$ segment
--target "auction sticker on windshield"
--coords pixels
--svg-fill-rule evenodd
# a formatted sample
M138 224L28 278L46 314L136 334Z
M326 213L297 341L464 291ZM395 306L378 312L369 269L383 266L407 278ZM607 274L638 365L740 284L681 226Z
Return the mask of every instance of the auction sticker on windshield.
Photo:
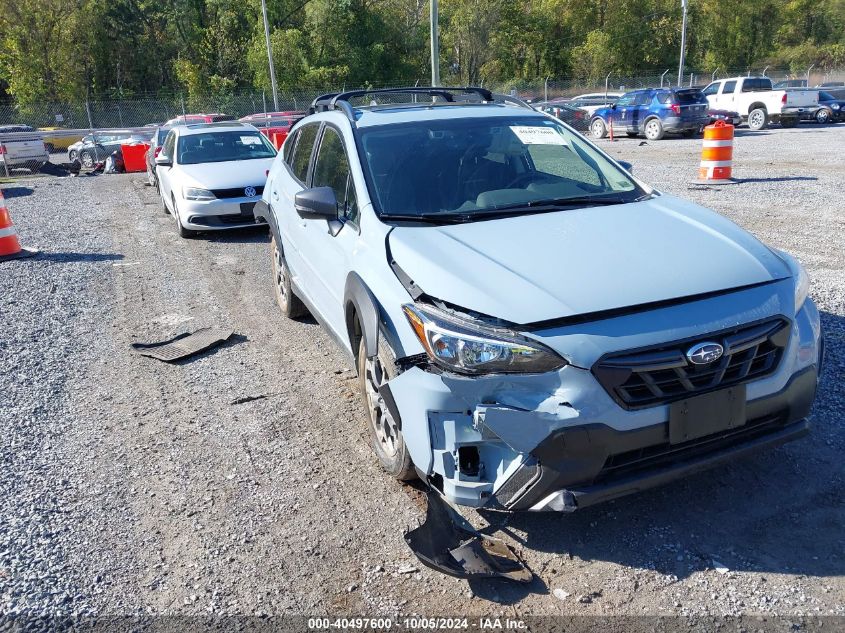
M568 145L567 141L554 129L549 127L533 126L510 126L510 129L524 145Z

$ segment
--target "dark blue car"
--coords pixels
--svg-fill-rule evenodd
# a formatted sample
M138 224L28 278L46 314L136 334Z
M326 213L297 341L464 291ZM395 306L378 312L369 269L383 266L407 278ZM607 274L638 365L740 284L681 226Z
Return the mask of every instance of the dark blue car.
M614 105L596 110L591 120L590 131L595 138L603 138L608 134L612 118L613 133L624 133L633 137L643 134L650 140L660 140L665 133L679 133L692 136L697 133L701 128L709 123L708 102L699 89L668 89L646 89L629 92L623 95Z

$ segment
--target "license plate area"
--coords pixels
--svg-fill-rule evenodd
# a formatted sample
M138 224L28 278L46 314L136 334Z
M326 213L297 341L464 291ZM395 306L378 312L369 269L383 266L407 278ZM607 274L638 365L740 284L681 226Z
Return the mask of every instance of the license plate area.
M669 444L679 444L742 426L746 423L746 386L743 384L675 402L670 405L669 420Z

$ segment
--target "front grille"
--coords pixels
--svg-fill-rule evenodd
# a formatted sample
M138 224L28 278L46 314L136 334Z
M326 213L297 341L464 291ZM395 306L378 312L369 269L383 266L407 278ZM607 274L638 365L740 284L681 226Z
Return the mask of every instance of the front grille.
M625 409L637 409L664 404L714 390L765 377L776 370L789 339L790 325L785 319L777 318L758 323L658 346L628 352L614 353L601 358L593 367L594 375L611 396ZM691 345L706 341L718 342L725 348L722 357L708 364L696 365L689 362L685 354Z
M219 199L231 198L246 197L245 191L246 187L237 187L239 188L219 189L212 190L212 193ZM260 196L263 192L264 186L254 186L256 196Z
M748 421L744 426L731 429L683 443L673 445L668 442L609 456L593 484L608 483L624 477L690 460L747 442L782 428L787 420L783 414L774 414Z

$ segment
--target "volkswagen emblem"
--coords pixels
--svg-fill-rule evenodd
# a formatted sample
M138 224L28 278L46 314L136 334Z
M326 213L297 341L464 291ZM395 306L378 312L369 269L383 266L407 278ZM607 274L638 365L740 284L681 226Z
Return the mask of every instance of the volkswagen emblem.
M253 186L249 186L244 189L244 193L246 197L255 197L256 195L256 190Z
M686 356L689 361L696 365L704 365L715 361L722 357L724 349L721 344L713 342L704 342L695 345L686 352Z

